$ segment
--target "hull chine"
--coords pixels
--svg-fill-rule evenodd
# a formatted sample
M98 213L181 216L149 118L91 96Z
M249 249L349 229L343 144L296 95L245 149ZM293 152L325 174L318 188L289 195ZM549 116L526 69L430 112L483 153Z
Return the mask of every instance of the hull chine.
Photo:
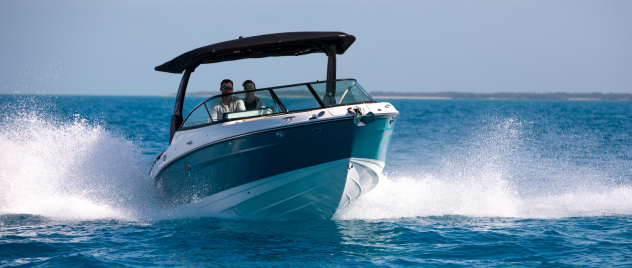
M220 213L239 215L250 217L277 219L329 219L334 215L345 186L349 158L331 162L286 173L238 186L201 199L186 206L193 206L197 209Z
M308 219L331 219L337 211L344 209L364 193L368 192L377 185L379 173L383 165L367 159L343 159L286 173L238 186L204 198L186 205L196 210L202 210L206 212L217 213L267 219L299 220ZM359 174L375 174L360 177Z

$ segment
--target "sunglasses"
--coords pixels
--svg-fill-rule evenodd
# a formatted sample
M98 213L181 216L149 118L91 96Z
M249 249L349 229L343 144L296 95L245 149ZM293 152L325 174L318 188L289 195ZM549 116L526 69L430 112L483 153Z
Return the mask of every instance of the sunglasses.
M221 87L220 89L223 91L228 91L233 90L233 87Z
M255 86L253 85L249 85L251 86L245 86L244 89L255 89Z

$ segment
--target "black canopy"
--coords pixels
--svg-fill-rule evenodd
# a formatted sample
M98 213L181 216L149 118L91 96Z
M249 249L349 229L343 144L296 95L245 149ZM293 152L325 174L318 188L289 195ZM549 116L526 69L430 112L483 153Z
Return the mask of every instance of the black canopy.
M229 61L251 58L258 58L282 56L295 56L316 53L323 53L328 54L330 44L336 46L335 54L342 54L355 42L355 37L342 32L288 32L284 33L269 34L243 38L232 40L201 47L185 53L159 66L155 67L156 71L175 73L181 73L188 68L194 69L201 64Z

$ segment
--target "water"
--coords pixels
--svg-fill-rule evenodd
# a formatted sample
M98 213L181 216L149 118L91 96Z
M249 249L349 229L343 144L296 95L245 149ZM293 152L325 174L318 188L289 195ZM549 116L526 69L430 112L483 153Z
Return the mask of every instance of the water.
M332 221L262 221L233 218L222 215L197 215L156 205L152 181L146 174L154 157L167 147L169 121L174 99L164 97L32 96L0 94L0 266L98 266L417 266L632 266L632 102L599 101L427 100L389 100L402 114L396 126L384 172L377 187ZM189 110L201 99L189 100L185 108Z

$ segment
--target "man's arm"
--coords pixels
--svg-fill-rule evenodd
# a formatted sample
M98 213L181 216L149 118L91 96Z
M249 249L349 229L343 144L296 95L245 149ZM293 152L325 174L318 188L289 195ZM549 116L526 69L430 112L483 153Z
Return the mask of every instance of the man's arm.
M257 106L256 108L259 109L266 108L264 101L262 99L258 99Z
M246 110L245 105L243 100L237 100L235 104L235 111L244 111Z
M211 107L211 118L214 122L218 122L219 121L219 117L220 113L218 111L219 106L214 103Z

